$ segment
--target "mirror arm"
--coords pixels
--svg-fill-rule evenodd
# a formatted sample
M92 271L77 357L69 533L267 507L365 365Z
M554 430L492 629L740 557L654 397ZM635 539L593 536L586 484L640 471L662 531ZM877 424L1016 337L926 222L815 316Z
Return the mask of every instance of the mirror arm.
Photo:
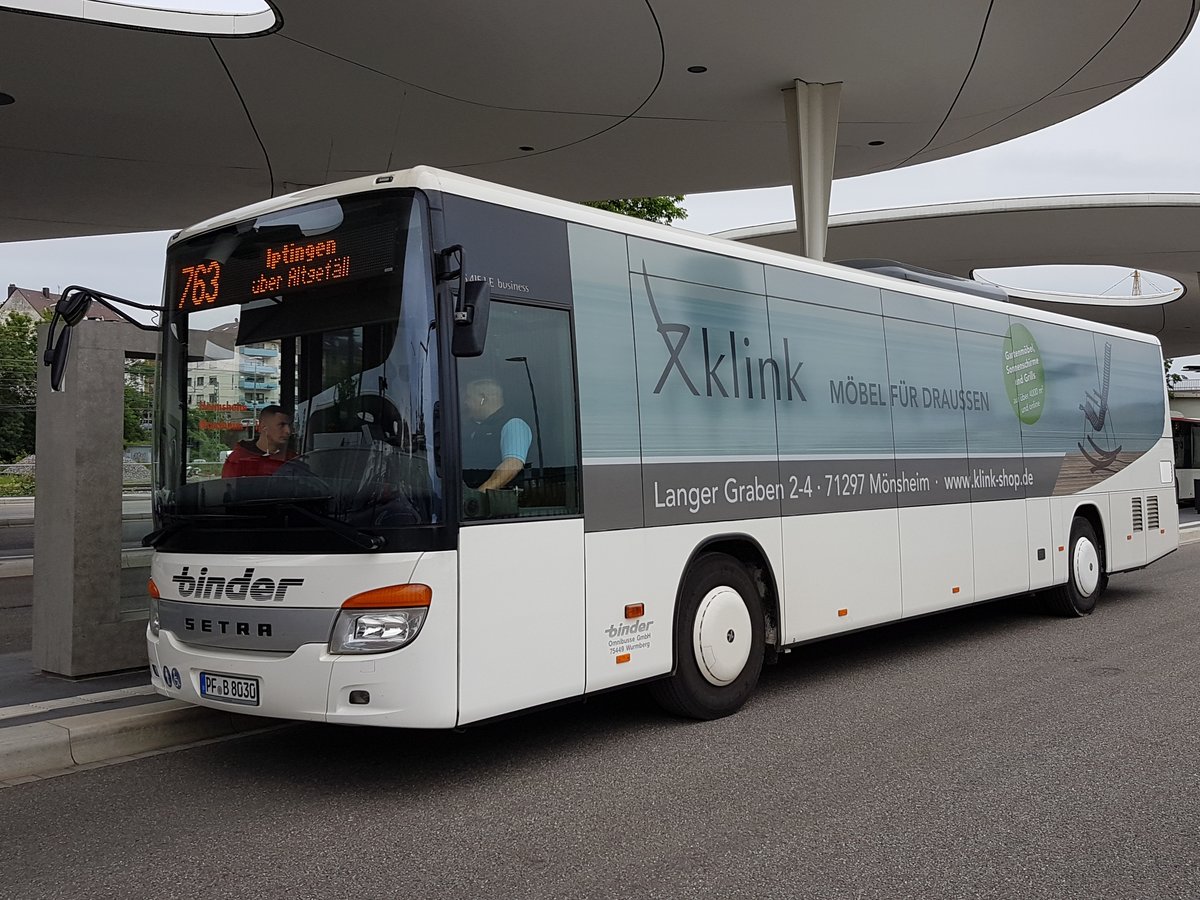
M441 270L438 277L439 282L457 281L457 290L452 291L455 299L453 314L454 325L468 325L472 322L473 311L465 305L465 257L464 248L460 243L443 249L438 254L441 265Z
M91 304L96 301L126 322L144 331L162 332L164 323L146 324L135 319L121 307L130 307L160 314L165 310L162 305L145 304L77 285L71 285L63 290L55 307L47 333L46 347L43 354L43 364L50 368L51 390L61 391L69 353L71 329L83 320Z
M96 302L113 312L127 322L145 331L162 331L162 324L147 324L136 320L120 307L127 307L159 313L163 312L163 306L159 304L146 304L78 285L71 285L63 290L55 310L56 317L62 309L62 317L68 326L73 326L83 319L90 304Z

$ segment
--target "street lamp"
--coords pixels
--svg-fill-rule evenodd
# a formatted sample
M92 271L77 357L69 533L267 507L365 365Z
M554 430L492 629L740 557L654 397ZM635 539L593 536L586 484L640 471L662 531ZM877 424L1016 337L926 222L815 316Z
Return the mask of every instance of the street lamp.
M535 428L534 429L538 455L538 478L540 482L544 477L544 463L537 398L526 356L516 356L505 359L509 362L519 362L524 365L531 396Z

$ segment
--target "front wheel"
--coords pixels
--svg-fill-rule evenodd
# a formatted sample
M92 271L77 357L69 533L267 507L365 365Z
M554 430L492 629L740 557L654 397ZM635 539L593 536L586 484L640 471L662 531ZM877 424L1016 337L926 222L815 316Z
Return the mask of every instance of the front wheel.
M688 571L681 590L675 632L676 671L668 678L654 683L649 687L655 700L667 711L686 717L707 720L730 715L741 707L756 686L764 659L764 620L759 592L744 566L731 556L715 552L699 558Z
M1081 617L1091 614L1107 583L1107 577L1104 571L1103 548L1091 523L1084 518L1078 517L1073 520L1070 536L1067 583L1056 588L1048 595L1051 611L1067 617Z

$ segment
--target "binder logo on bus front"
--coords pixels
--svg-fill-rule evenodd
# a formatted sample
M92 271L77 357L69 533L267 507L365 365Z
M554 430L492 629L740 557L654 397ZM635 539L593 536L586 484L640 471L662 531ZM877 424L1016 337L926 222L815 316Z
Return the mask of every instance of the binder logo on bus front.
M710 341L709 328L701 328L704 365L704 396L740 399L768 399L768 371L771 376L775 400L808 400L797 379L804 362L799 360L793 367L788 338L783 339L784 360L782 370L778 361L771 357L753 358L743 352L752 345L749 336L741 336L743 354L739 360L738 334L728 330L729 353L719 352L715 340ZM659 394L673 371L677 373L693 396L700 396L701 392L689 375L681 354L692 330L688 324L664 322L655 299L644 261L642 273L649 304L668 353L668 359L653 390L653 394ZM744 381L742 376L740 363L744 363ZM757 395L755 391L755 374L757 370Z

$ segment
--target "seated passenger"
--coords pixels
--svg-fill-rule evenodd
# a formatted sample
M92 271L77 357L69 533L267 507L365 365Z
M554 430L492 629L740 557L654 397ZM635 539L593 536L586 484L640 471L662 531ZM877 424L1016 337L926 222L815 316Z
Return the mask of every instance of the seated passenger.
M274 404L264 407L259 413L257 423L258 435L256 439L240 441L226 459L222 469L222 478L271 475L285 462L297 456L288 447L292 432L292 415L279 406Z

